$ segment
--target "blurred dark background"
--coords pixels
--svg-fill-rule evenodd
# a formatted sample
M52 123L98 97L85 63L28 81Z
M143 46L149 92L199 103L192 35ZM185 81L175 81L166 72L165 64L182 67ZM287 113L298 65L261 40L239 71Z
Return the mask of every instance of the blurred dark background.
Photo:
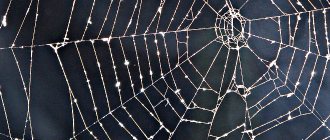
M329 3L325 0L301 2L304 8L298 5L296 0L273 0L282 12L269 0L235 0L231 0L232 7L240 10L240 14L248 19L255 19L293 13L302 12L294 40L290 40L290 32L293 33L297 20L297 15L285 16L279 18L272 18L245 23L244 30L256 36L244 35L245 39L239 40L239 45L246 43L250 48L242 48L238 51L233 49L238 44L232 43L224 45L219 34L228 35L221 30L213 27L223 27L218 22L227 11L228 7L220 11L226 4L226 0L208 0L208 4L201 0L180 1L176 0L165 0L160 17L157 12L161 1L145 0L132 1L128 0L96 0L89 24L88 19L94 0L76 0L65 43L61 44L63 42L74 0L40 0L34 40L32 41L38 0L12 0L7 16L7 26L0 29L0 84L12 137L22 139L25 130L24 139L31 139L30 122L25 123L27 111L27 100L23 85L30 85L30 107L33 135L34 139L68 139L73 137L73 121L71 110L69 89L55 51L50 46L59 46L58 54L74 96L77 99L81 115L73 104L75 134L81 132L75 139L94 139L85 128L83 121L89 126L97 120L94 110L91 93L96 104L99 117L107 116L100 121L112 139L132 139L132 134L138 139L146 139L152 136L156 139L214 139L252 139L252 134L243 131L256 128L253 132L254 135L259 134L255 139L304 139L311 135L310 139L321 139L330 135L328 117L330 112L329 95L329 73L326 56L328 51L325 34L324 22L330 23L328 13L326 19L320 9L330 7ZM10 139L4 111L1 103L0 114L0 139ZM103 129L97 122L88 129L99 139L107 139ZM264 65L276 59L280 47L282 48L277 59L277 64L282 73L272 67L265 77L261 76L269 69ZM261 85L253 89L246 99L242 98L248 89L238 89L237 84L251 87L255 83ZM262 100L258 106L266 106L249 121L245 109L250 107L249 111L250 115L257 113L257 108L252 106ZM11 0L0 0L0 15L4 15ZM316 39L310 39L309 34L314 32L309 28L308 19L314 19ZM168 131L174 131L172 136L164 129L160 129L160 123L148 113L156 114ZM211 122L215 112L212 125L185 121L179 123L181 115L184 119L205 122ZM29 82L30 74L31 46L33 42L33 57L31 83ZM90 81L91 91L88 86L79 54ZM120 94L116 86L117 81L113 66L116 66L116 73L120 82ZM280 125L276 126L278 122L287 120L289 111L293 119ZM314 102L316 108L311 114L293 118L300 114L311 112ZM108 43L101 40L110 36L114 37ZM16 62L18 63L24 81L22 81ZM119 126L119 121L126 127L127 131ZM101 65L102 81L97 62ZM129 62L128 69L124 64L126 58ZM141 85L139 70L144 78ZM237 75L233 83L233 76L241 72L243 76ZM291 97L284 96L292 92L296 94ZM285 83L287 71L290 81ZM241 67L234 69L238 60ZM315 77L310 78L314 67ZM294 86L299 81L300 83L298 90ZM220 137L233 130L227 137ZM111 1L112 3L108 15L106 15ZM146 91L141 93L142 84ZM322 124L321 120L325 120L324 125L318 129ZM127 101L123 106L120 100ZM135 5L139 6L133 14ZM161 52L158 59L156 51ZM312 53L306 58L307 51ZM151 69L153 73L152 78L149 74ZM160 32L166 32L164 38ZM285 45L294 45L296 49ZM274 79L269 82L264 82L268 79ZM184 99L185 105L179 100ZM200 10L201 13L193 19ZM108 108L107 98L111 109ZM27 14L23 25L23 18ZM315 102L317 93L319 98ZM239 27L237 22L234 27ZM134 87L130 88L133 81ZM279 28L283 34L279 34ZM140 15L138 12L141 5ZM314 18L308 17L313 14ZM303 99L305 104L301 104Z

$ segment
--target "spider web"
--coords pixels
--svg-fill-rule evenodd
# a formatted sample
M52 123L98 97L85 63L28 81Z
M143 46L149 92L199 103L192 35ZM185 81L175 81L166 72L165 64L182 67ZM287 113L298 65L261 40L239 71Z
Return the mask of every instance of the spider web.
M195 0L188 2L180 0L175 1L167 0L156 1L140 0L131 1L119 0L81 2L76 0L70 1L70 5L63 9L66 16L61 17L65 21L56 39L42 37L51 36L52 32L41 30L47 25L51 27L54 23L47 17L62 11L48 12L42 0L31 0L21 6L14 0L5 2L0 30L2 38L10 42L4 42L0 50L2 72L0 78L1 118L0 136L4 139L34 139L57 138L43 133L44 129L55 124L47 124L39 114L52 114L47 117L54 117L55 121L66 139L224 139L269 139L290 137L294 139L330 139L329 119L330 115L328 100L330 99L328 85L329 74L328 63L330 59L328 29L330 2L325 0L305 1L293 0L281 1L272 0L264 1L259 0L231 1ZM15 20L15 8L23 8L23 12ZM46 109L55 111L39 111L44 105ZM63 122L56 121L56 117L61 118ZM88 9L81 9L87 5Z

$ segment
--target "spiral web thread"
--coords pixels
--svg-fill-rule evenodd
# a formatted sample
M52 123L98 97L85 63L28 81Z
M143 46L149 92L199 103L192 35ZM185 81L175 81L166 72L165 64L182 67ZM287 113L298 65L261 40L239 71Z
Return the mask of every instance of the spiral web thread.
M195 5L196 0L193 1L184 19L176 19L177 11L184 1L179 0L167 26L166 30L160 31L158 28L167 0L162 0L145 32L141 34L137 33L139 26L141 6L145 2L141 0L131 1L111 0L102 26L96 39L85 39L85 34L92 22L96 0L94 0L89 12L89 16L81 39L72 41L68 37L72 15L75 11L76 0L73 0L70 17L66 27L66 31L62 42L39 44L34 44L36 28L38 24L38 16L39 0L31 0L27 11L14 40L12 46L0 48L0 51L10 51L15 59L20 76L27 102L26 122L22 136L12 136L10 119L7 114L8 108L3 97L11 93L0 92L2 107L6 122L1 124L7 126L7 131L0 134L11 139L18 138L23 138L29 133L32 139L35 139L30 110L31 86L34 51L42 47L49 47L53 49L65 80L68 90L68 97L71 103L72 129L72 139L78 139L80 135L87 133L95 139L100 138L92 129L95 125L99 126L102 133L108 140L112 138L111 132L116 130L109 129L102 121L110 117L114 119L117 125L133 139L139 139L125 123L114 113L119 109L125 112L129 119L142 135L142 139L153 139L162 131L167 132L169 140L173 137L183 123L194 123L208 128L207 138L223 139L239 130L244 138L255 139L266 133L271 133L273 129L304 116L314 116L317 120L318 127L308 134L305 139L311 138L322 129L330 130L328 120L330 116L329 112L323 113L318 110L318 102L327 92L322 91L322 86L327 85L328 63L330 59L327 21L330 2L314 1L302 3L298 0L294 2L289 0L290 5L296 12L288 13L272 0L268 1L280 11L281 15L251 19L246 18L240 14L240 9L247 5L251 0L247 0L240 8L234 8L229 0L220 10L216 10L207 0L196 10ZM81 104L77 94L74 90L63 62L67 61L60 56L59 51L72 44L79 58L81 68L84 74L85 83L88 87L93 113L96 119L91 123L84 120L85 115L81 108L85 104ZM238 94L245 104L244 122L227 132L220 135L213 134L217 112L223 105L224 98L231 94ZM102 87L108 113L100 114L97 109L105 107L98 106L88 70L85 65L83 56L79 47L83 42L90 45L97 64L97 69ZM250 85L244 83L244 70L240 53L242 49L250 51L267 70ZM253 125L253 120L262 111L270 111L268 107L284 98L300 101L294 107L258 125ZM36 1L36 8L33 30L32 44L27 46L16 46L15 44L25 20L29 14L32 1ZM134 101L138 102L141 108L149 113L149 117L157 122L157 130L151 133L147 132L126 106ZM115 85L110 85L105 80L105 72L101 64L100 57L96 51L98 43L106 44L114 73ZM205 72L201 72L191 59L215 43L218 43L217 53L209 60L210 64ZM193 53L189 53L190 41L190 32L206 31L215 31L215 38L201 46ZM114 31L120 23L116 21L125 2L132 2L136 5L132 10L130 19L123 35L113 36ZM207 79L220 53L227 49L224 67L218 87L212 87ZM276 25L273 30L277 30L279 35L277 39L265 37L255 34L251 26L264 21L271 22ZM14 51L18 49L30 49L30 61L28 82L24 79L18 59ZM213 27L191 28L192 24L198 19L205 10L213 11L217 18ZM267 42L268 46L258 46L262 47L273 47L277 56L271 61L265 58L257 52L258 50L249 43L251 39ZM161 106L169 107L171 111L178 120L174 128L169 128L156 109ZM199 95L207 91L216 96L216 106L212 108L203 107L194 101ZM234 72L228 87L223 89L223 83L227 70L226 70L231 52L237 52L237 58L234 63ZM191 110L201 110L212 114L212 118L207 121L187 118L186 113ZM308 29L308 42L305 47L297 46L295 39L300 29ZM179 88L187 84L192 85L194 92L191 99L185 98L185 93ZM115 57L112 44L113 40L118 41L123 60L119 61ZM0 30L9 26L7 19L7 13L12 11L11 6L11 0L2 19ZM197 83L182 66L188 64L201 80ZM123 99L123 84L130 84L132 96L127 99ZM116 106L111 103L108 95L113 93L119 94L120 105ZM176 47L176 63L169 60L168 47ZM104 27L109 12L115 13L112 27ZM167 96L171 92L183 107L184 111L178 111L178 107ZM281 64L281 54L286 51L291 52L287 60L287 65ZM299 59L303 62L298 70L293 68L295 61L293 61L302 54L304 55ZM168 35L176 36L175 41L176 46L169 46L167 38ZM162 98L155 103L149 99L149 94L157 94ZM109 37L101 37L101 33L104 28L111 28ZM76 118L80 118L83 126L83 130L76 130ZM135 52L134 60L130 60L126 53L129 48ZM178 20L181 24L174 30L170 30L172 22ZM141 47L145 50L146 56L139 55L137 47ZM156 85L161 82L166 84L166 91L162 90ZM322 24L316 24L319 20L314 16L323 14ZM133 42L134 46L124 46L124 40L129 40ZM263 97L250 102L249 99L254 98L255 93ZM122 79L118 74L123 73L128 74L128 79ZM272 90L259 93L265 85ZM117 91L109 91L107 86L115 86ZM149 31L152 25L156 25L156 32ZM157 52L149 52L150 47L156 47ZM151 63L159 63L159 68L153 68ZM173 75L174 71L182 73L182 77ZM136 39L143 39L144 44L136 43ZM135 34L128 34L128 29L133 29ZM146 97L147 102L141 101L140 96ZM117 67L124 67L125 71L118 71ZM185 79L187 83L178 82L178 79ZM145 84L144 79L151 80L150 84ZM142 69L147 69L149 74L144 74ZM239 26L234 25L234 20L238 20ZM181 35L187 36L184 39L177 37ZM113 4L117 6L116 10L112 10ZM138 76L134 75L132 70L140 74ZM181 54L182 44L185 52ZM320 3L323 7L318 7L316 3ZM302 25L303 21L307 21L307 25ZM128 83L120 82L123 80L128 80ZM304 82L306 87L300 88ZM282 34L289 34L287 38ZM142 63L149 64L142 67ZM323 33L318 28L324 29ZM320 41L319 37L326 41ZM147 91L151 89L156 92ZM328 139L330 135L323 138ZM292 77L293 73L297 77ZM224 94L220 94L224 90Z

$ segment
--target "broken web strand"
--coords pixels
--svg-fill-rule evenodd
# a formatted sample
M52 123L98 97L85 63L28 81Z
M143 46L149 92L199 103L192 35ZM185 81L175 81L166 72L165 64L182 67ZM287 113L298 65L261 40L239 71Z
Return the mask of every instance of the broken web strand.
M5 14L2 16L2 20L0 25L0 29L7 26L8 22L7 24L7 15L10 10L11 6L13 0L10 0L8 6L7 6Z

